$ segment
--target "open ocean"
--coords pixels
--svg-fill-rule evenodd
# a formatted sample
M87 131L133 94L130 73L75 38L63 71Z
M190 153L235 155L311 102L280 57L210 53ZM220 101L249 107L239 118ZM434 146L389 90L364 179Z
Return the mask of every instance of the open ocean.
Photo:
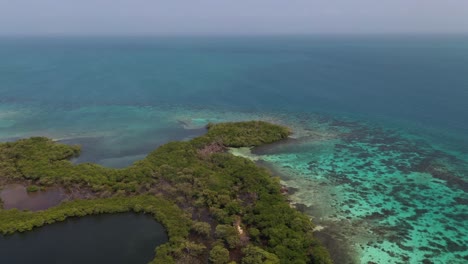
M336 263L468 263L468 36L445 35L407 36L376 36L204 37L48 37L0 37L0 141L8 141L31 136L46 136L68 143L77 143L83 145L83 155L73 162L94 162L113 167L124 167L141 158L160 145L173 140L185 140L204 133L204 125L209 122L260 119L288 125L296 132L290 140L250 151L239 150L240 155L247 155L281 176L284 184L290 188L292 202L311 216L320 229L317 234L330 249Z

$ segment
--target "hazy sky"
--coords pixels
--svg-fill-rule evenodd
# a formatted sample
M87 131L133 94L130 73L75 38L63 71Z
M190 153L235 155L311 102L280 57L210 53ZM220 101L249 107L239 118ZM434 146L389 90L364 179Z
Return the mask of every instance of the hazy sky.
M338 33L413 32L443 32L447 33L468 32L468 0L0 0L0 34L152 34L261 34L284 33L294 34L311 33Z

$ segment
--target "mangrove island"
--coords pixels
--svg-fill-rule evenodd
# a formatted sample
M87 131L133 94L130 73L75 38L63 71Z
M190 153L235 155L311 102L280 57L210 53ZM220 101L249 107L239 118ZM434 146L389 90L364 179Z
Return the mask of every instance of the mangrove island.
M167 143L153 151L145 158L124 169L113 169L90 163L74 164L69 160L80 154L80 147L67 145L42 137L35 137L0 144L0 187L11 183L22 184L31 192L44 189L58 187L75 194L74 198L48 209L35 211L12 209L0 209L0 232L4 235L27 231L70 218L96 214L128 212L139 212L151 215L166 228L169 241L157 247L153 263L240 263L244 264L265 263L331 263L329 254L313 235L313 225L309 217L291 207L281 189L279 178L273 176L270 171L245 158L235 156L227 152L228 147L254 147L286 139L292 132L286 127L258 121L247 122L208 124L206 134L188 141Z

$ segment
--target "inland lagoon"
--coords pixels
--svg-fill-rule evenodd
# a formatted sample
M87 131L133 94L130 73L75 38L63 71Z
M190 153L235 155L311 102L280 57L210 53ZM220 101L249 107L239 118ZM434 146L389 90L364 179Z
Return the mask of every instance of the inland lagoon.
M163 226L154 220L151 216L131 213L120 214L89 216L81 218L72 218L65 221L45 226L29 232L4 236L0 236L0 263L91 263L95 264L102 263L147 263L154 258L154 248L168 241L166 231Z

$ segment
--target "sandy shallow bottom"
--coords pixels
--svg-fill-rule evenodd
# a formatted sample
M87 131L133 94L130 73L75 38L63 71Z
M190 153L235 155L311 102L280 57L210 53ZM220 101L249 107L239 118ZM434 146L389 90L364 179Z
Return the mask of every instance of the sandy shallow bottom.
M72 109L24 109L13 106L8 109L2 108L0 140L5 141L27 136L40 135L52 137L67 143L81 143L84 148L83 154L77 162L96 162L106 166L123 167L139 159L158 146L170 140L187 140L203 133L205 125L210 122L235 121L256 119L287 125L292 128L294 134L290 139L280 143L255 149L252 154L250 149L235 150L236 154L250 158L270 168L282 177L284 185L290 187L292 200L298 208L310 215L315 223L323 228L316 233L331 250L337 263L466 263L468 259L466 235L468 231L466 222L468 201L467 191L468 157L466 145L456 143L450 144L443 143L421 133L367 123L344 117L334 117L315 114L266 113L221 111L217 109L195 108L176 106L144 107L114 106L85 107Z

